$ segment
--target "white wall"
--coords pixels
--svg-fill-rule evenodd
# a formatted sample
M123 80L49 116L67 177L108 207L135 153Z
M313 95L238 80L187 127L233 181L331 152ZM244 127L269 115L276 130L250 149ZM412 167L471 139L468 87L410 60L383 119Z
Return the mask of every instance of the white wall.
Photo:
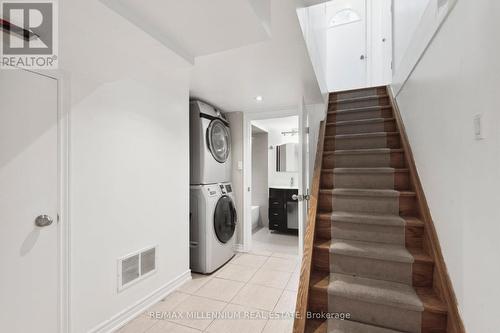
M256 133L252 135L252 187L251 185L252 193L252 206L259 206L260 214L260 222L263 227L268 227L269 223L268 214L268 168L268 133Z
M312 180L314 173L315 162L318 143L318 138L320 127L320 122L325 120L326 114L327 105L323 104L315 104L311 105L306 106L309 116L309 172L310 179L309 183L312 187Z
M326 79L327 61L327 34L326 4L325 3L298 9L297 14L312 65L322 94L325 100L327 99L328 88Z
M469 1L459 0L398 96L397 100L401 110L418 169L436 227L445 260L456 294L467 332L495 332L500 325L498 307L500 266L498 262L500 247L498 236L500 232L500 144L500 100L497 95L500 84L500 47L498 41L500 21L492 18L500 12L500 2L487 0ZM474 114L483 114L485 140L474 141L473 119Z
M91 332L99 329L147 296L164 287L189 270L189 209L188 110L189 70L185 64L160 44L97 1L66 0L60 3L61 21L60 66L68 75L69 80L64 82L71 96L65 96L70 106L70 165L71 295L71 333ZM121 292L117 293L117 259L134 251L153 245L158 245L157 273Z
M421 20L425 10L431 0L414 0L410 1L406 0L393 0L393 10L394 14L393 18L394 44L394 68L397 69L400 65L411 42L415 32Z
M293 178L294 187L298 187L299 181L298 172L276 172L276 146L287 143L299 143L299 135L290 136L289 134L285 136L281 133L285 131L290 131L293 129L298 129L299 125L299 120L298 116L291 116L289 117L283 117L254 121L251 123L268 132L268 145L273 147L273 150L268 149L268 179L269 187L278 186L290 186L291 178Z
M244 175L243 170L238 168L238 161L243 165L244 158L243 151L243 122L244 120L242 112L230 112L226 114L230 123L232 155L232 182L236 208L238 219L238 223L236 227L236 244L243 244L243 228L244 212L243 193L244 189L243 180Z

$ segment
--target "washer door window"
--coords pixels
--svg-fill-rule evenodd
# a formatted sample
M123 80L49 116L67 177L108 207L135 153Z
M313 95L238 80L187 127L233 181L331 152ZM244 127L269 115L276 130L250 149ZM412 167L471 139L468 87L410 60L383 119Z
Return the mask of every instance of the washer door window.
M222 196L217 203L214 214L214 227L216 235L218 239L221 243L225 243L229 241L233 236L235 231L235 227L237 218L234 204L231 198L227 196Z
M228 159L230 152L230 135L228 130L225 124L219 119L214 119L210 124L207 130L207 140L210 151L215 160L220 163L224 163Z

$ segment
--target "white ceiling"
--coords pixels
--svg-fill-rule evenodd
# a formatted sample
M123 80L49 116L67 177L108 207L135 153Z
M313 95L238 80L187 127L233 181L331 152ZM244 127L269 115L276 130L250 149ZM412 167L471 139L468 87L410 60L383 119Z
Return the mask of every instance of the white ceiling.
M307 104L322 103L322 97L307 50L297 16L294 2L289 0L271 0L271 40L211 55L196 58L191 83L191 95L212 103L226 111L247 111L245 112L283 109L297 106L303 95ZM263 101L258 103L255 99L258 95L263 97Z
M149 0L145 1L133 0L99 0L106 5L155 38L188 62L195 63L192 71L190 96L202 99L215 105L226 111L247 111L272 110L296 107L303 96L307 104L322 103L322 97L306 47L296 12L298 0ZM263 101L258 103L255 99L257 95L263 96Z
M331 1L333 0L303 0L304 7L305 6L311 6L327 2Z
M291 116L287 117L277 118L251 121L252 125L256 126L259 128L268 132L278 132L289 131L294 129L298 129L299 125L299 120L298 116Z
M251 127L252 131L252 135L262 134L267 133L267 131L253 124L252 125Z
M151 0L144 1L131 0L100 0L105 4L116 11L147 32L153 35L167 46L191 63L195 57L235 48L269 39L268 24L269 9L270 5L267 0L267 6L260 0Z

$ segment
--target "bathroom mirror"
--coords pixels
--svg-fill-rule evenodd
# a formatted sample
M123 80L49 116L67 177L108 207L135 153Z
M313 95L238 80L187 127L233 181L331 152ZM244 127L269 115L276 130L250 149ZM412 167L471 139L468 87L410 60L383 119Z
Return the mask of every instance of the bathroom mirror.
M276 146L276 172L298 172L298 143L287 143L280 145Z

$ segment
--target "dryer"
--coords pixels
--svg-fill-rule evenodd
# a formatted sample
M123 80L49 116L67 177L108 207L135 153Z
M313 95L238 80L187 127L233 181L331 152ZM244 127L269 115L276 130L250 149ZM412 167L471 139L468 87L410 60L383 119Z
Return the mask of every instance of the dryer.
M223 114L218 110L212 106L201 101L193 100L190 104L190 184L194 185L201 184L209 184L227 182L231 182L231 139L229 123Z
M237 217L231 185L230 183L218 183L220 184L202 185L192 185L190 188L190 267L192 271L205 274L212 273L231 259L235 254L234 246L236 237L235 232L237 221Z

